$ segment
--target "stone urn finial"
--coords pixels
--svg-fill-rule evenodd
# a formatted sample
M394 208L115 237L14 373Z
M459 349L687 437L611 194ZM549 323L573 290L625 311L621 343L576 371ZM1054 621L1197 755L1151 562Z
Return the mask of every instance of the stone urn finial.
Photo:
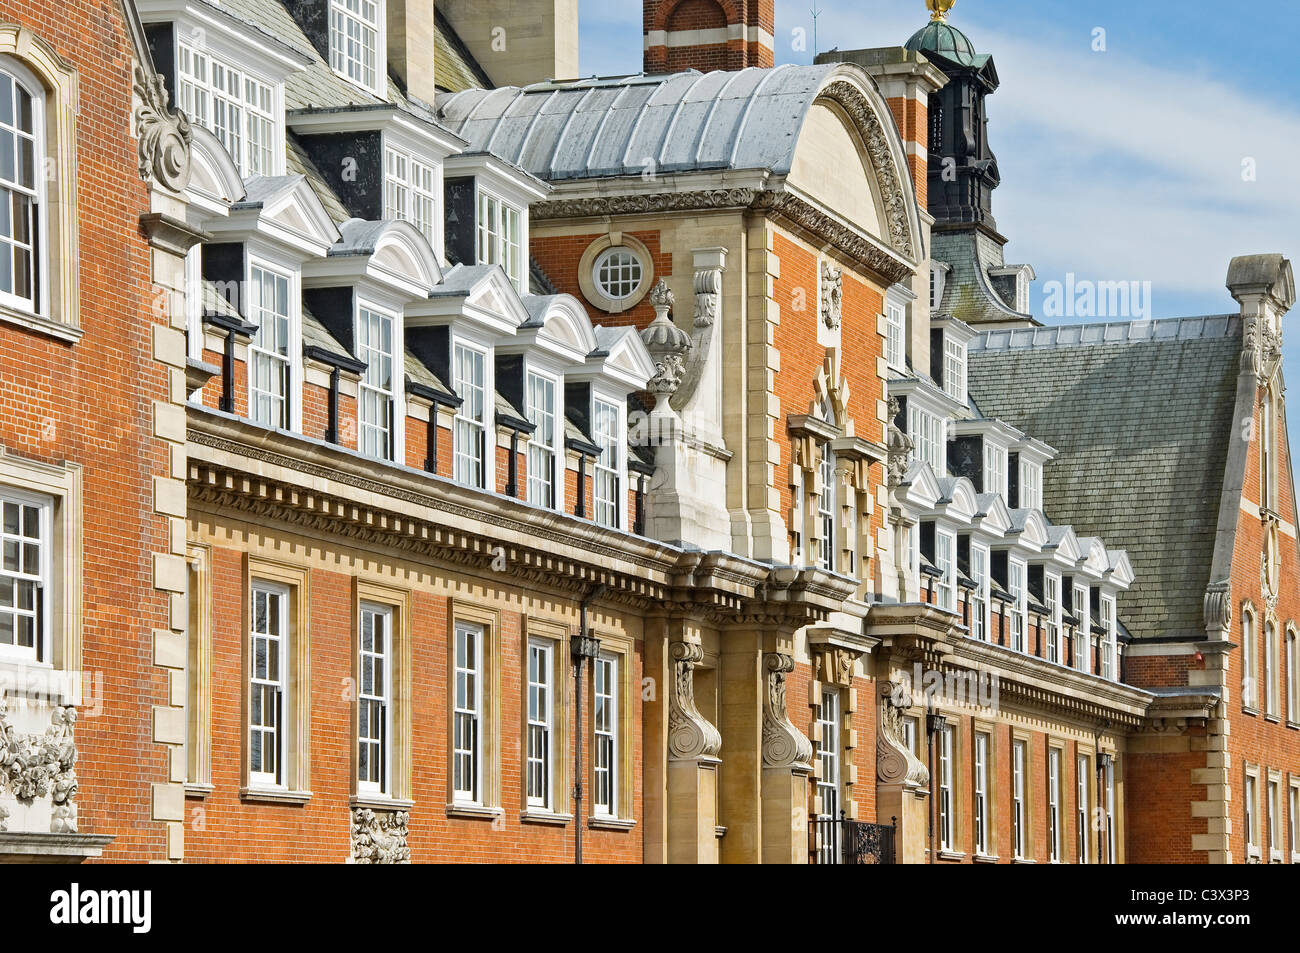
M655 365L656 373L647 384L647 388L656 398L656 414L667 407L667 399L679 388L684 372L684 356L691 347L690 335L675 324L670 315L676 296L661 277L650 292L649 297L656 314L654 321L641 332L641 337Z

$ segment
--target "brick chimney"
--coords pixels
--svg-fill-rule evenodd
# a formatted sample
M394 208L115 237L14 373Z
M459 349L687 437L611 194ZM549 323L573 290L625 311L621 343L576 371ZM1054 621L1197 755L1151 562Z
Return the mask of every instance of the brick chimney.
M387 55L389 67L404 84L409 95L427 104L434 104L436 93L434 65L435 49L435 19L434 0L388 0L386 14Z
M691 69L703 71L722 70L732 71L750 67L768 68L774 66L774 0L644 0L644 69L646 73L676 72Z

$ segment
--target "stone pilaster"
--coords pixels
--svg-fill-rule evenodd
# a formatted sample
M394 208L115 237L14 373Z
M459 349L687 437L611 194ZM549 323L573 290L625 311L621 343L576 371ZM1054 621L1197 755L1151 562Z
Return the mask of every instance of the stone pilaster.
M696 666L703 660L703 648L696 642L677 641L670 644L672 684L669 703L667 784L668 788L668 860L672 863L716 862L718 858L716 831L717 823L717 769L722 741L720 732L699 713L694 699L694 674Z
M762 810L763 842L762 859L764 863L806 863L808 850L808 777L812 769L813 748L811 742L789 720L786 699L786 681L795 664L792 655L777 651L763 655L764 685L762 743Z

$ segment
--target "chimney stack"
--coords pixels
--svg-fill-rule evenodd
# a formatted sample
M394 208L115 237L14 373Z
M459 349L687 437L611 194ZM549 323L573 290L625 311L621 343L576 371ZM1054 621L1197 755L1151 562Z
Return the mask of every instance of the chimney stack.
M771 68L774 64L774 0L644 0L644 72L649 73L677 72L694 68L703 72L717 70L735 71L748 67Z
M429 105L434 103L436 94L435 73L435 15L434 0L388 0L386 25L388 62L390 69L404 82L408 95Z
M499 86L524 86L552 79L578 79L578 0L438 0L439 9L493 83Z

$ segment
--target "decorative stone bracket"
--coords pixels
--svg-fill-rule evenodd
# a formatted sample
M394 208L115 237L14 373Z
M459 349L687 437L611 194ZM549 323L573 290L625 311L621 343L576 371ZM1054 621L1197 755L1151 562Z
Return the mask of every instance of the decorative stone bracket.
M77 812L75 802L77 783L75 768L77 754L72 731L77 717L75 707L55 707L51 713L49 726L42 735L21 733L8 721L8 704L0 697L0 794L9 794L21 804L29 806L38 799L49 797L51 802L50 833L77 833ZM0 831L7 831L8 810L0 805Z
M669 754L670 760L690 760L702 758L716 758L721 750L722 739L719 730L704 718L697 709L694 697L694 684L693 675L696 665L703 660L703 649L699 644L680 641L671 643L670 652L673 669L673 680L671 693L668 730Z
M409 816L407 811L377 812L367 808L355 808L352 813L351 826L351 860L357 864L410 864L410 853L407 843Z
M781 653L767 653L764 658L767 685L764 700L762 738L762 754L764 767L811 770L813 750L811 741L798 730L789 719L786 696L786 679L795 666L793 656Z
M914 754L905 741L903 706L895 704L894 696L897 686L894 682L884 681L879 685L879 725L877 733L877 779L880 784L899 784L911 788L926 788L929 783L929 770Z
M722 276L726 266L726 250L721 248L696 250L693 284L695 295L694 329L691 339L691 351L680 386L670 399L671 406L678 411L683 410L695 393L709 363L716 333L714 327L720 315Z

